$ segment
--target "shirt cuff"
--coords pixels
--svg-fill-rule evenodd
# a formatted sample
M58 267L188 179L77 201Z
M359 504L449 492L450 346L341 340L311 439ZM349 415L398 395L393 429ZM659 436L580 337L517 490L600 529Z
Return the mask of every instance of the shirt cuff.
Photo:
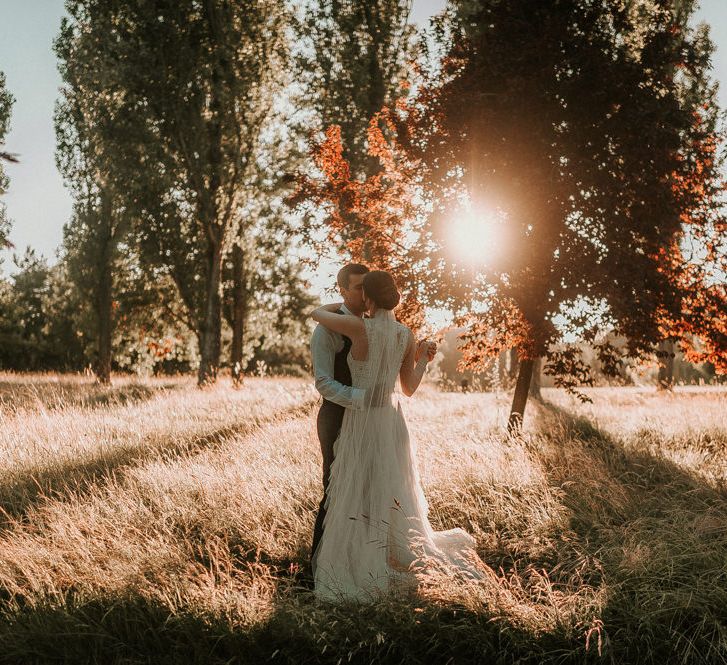
M352 388L352 409L363 410L364 404L365 390L360 388Z

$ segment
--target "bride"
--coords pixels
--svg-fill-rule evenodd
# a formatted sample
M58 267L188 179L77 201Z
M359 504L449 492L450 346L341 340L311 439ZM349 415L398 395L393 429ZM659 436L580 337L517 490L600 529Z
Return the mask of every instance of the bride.
M371 271L363 277L364 301L370 318L338 314L339 304L320 307L312 312L312 318L326 327L352 339L348 360L353 387L365 390L365 408L345 411L340 433L334 445L334 460L331 466L323 534L312 559L315 595L324 600L374 600L380 593L416 588L418 577L433 561L473 579L483 578L483 565L474 552L475 539L460 528L434 532L428 520L428 507L421 485L407 428L395 389L398 376L403 394L411 396L419 386L428 360L424 341L417 350L411 330L396 321L393 310L399 303L399 293L391 275L383 271Z

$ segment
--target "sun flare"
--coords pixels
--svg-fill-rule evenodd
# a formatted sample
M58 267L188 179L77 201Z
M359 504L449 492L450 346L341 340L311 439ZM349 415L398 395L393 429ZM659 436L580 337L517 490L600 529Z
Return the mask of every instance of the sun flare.
M485 266L491 263L493 259L497 257L502 248L502 242L503 238L502 215L500 211L484 208L469 207L460 211L452 220L449 235L449 239L453 256L458 261L473 265Z

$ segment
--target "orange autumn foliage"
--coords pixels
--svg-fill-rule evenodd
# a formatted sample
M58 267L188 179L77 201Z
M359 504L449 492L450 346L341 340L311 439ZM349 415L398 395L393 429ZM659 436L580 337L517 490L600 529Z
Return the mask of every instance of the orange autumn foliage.
M323 221L312 220L313 214L308 216L305 230L310 239L318 229L325 232L325 242L311 242L320 257L335 250L342 261L361 262L374 269L386 270L392 273L402 294L402 300L396 311L398 319L416 331L424 324L424 308L421 296L424 286L422 279L425 256L416 244L419 237L420 214L415 200L417 177L416 163L407 159L396 140L391 110L384 108L372 117L367 130L368 154L376 167L373 174L361 180L352 177L350 165L345 157L340 127L336 125L329 126L322 141L312 143L311 154L321 177L298 176L297 191L287 200L290 205L324 214Z
M717 158L718 137L710 132L694 143L694 151L698 156L690 167L672 174L672 193L681 206L682 232L669 248L661 248L653 255L659 271L667 276L679 298L677 313L664 307L659 311L659 327L664 339L676 339L688 362L711 362L719 375L727 373L727 251L725 247L725 233L727 229L727 218L722 214L720 202L726 189L724 182L715 182L714 172ZM693 239L699 246L698 256L684 256L685 237ZM702 120L695 114L695 126L701 128ZM679 157L680 166L685 166L685 158Z

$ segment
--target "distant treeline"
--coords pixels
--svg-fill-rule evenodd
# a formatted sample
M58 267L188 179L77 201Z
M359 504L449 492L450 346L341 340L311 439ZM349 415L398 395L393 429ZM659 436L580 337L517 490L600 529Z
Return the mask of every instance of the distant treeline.
M67 260L63 259L52 265L29 249L22 257L16 257L14 276L0 280L0 369L18 371L82 371L92 369L97 361L97 336L93 312L87 299L70 277ZM197 340L193 332L178 320L178 304L171 284L162 280L153 284L143 280L129 281L113 304L115 323L112 340L114 351L112 369L117 372L154 373L193 372L198 366ZM250 322L243 352L244 371L301 375L306 372L308 364L308 331L302 322L302 310L311 306L313 301L303 290L295 291L300 282L293 282L284 290L285 301L281 298L274 307L259 304L249 317ZM231 339L229 326L225 326L222 337L223 357L229 354ZM228 296L224 301L228 311L230 304Z
M701 385L725 382L725 376L717 374L714 364L709 362L697 363L689 362L675 345L665 351L668 355L648 363L625 362L616 376L605 374L595 353L584 343L578 346L595 386L616 385L636 385L647 383L667 388L673 385ZM514 386L519 368L519 361L516 350L502 351L497 358L493 358L485 369L478 371L460 368L462 353L460 348L461 342L458 338L462 330L452 329L445 332L434 376L441 389L456 391L476 391L507 390ZM533 373L532 391L556 385L553 378L544 372L540 362ZM624 341L609 335L608 340L618 347L624 346Z

